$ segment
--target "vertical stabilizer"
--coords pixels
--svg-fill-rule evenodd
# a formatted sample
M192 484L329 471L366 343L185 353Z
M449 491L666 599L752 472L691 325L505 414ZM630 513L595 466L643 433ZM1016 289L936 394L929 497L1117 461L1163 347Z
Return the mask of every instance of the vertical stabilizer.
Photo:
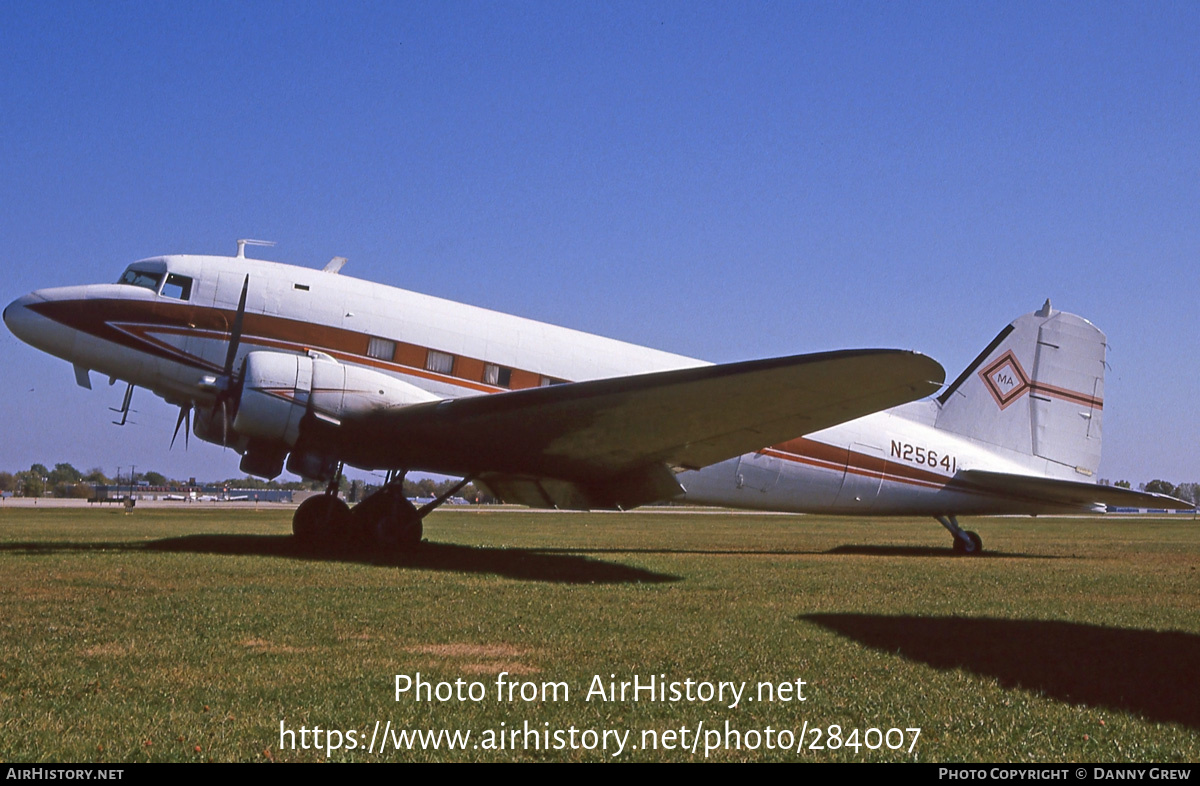
M1005 328L938 399L940 406L936 427L1051 463L1046 467L1056 476L1080 478L1093 476L1099 466L1106 342L1104 334L1084 318L1051 309L1049 299L1040 310L1021 317Z

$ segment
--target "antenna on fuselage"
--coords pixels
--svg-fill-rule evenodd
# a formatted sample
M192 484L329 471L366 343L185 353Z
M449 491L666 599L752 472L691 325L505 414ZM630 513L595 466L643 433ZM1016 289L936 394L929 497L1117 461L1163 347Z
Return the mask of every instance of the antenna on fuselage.
M251 239L237 239L237 246L238 249L236 258L245 259L245 247L248 245L255 246L272 247L276 245L275 241L270 241Z

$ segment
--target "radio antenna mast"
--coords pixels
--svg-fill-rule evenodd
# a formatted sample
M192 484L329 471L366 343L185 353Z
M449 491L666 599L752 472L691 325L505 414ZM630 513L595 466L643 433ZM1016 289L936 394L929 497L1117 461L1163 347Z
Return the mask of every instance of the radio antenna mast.
M241 259L245 259L245 247L249 245L253 246L272 247L276 245L275 241L270 241L251 239L237 239L237 258Z

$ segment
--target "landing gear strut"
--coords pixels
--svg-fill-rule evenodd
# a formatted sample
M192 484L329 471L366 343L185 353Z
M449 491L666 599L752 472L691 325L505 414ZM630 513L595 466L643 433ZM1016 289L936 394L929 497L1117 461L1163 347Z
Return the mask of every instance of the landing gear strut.
M979 555L983 551L982 541L979 535L972 531L965 531L959 527L956 516L952 515L942 515L935 518L954 536L953 549L956 554L971 556Z

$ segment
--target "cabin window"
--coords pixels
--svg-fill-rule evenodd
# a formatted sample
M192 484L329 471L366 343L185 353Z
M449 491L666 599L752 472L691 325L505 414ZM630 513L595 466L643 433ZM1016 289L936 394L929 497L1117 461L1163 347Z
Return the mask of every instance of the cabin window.
M367 354L370 357L388 361L392 360L395 353L396 345L394 341L373 337L369 339Z
M126 270L117 283L147 288L157 292L162 280L162 274L151 272L135 270L131 268Z
M430 371L437 373L450 375L453 372L454 356L450 354L429 349L426 361L425 368Z
M164 296L185 301L190 299L193 281L190 277L174 274L168 274L161 293Z
M513 369L495 364L486 364L484 369L483 382L487 384L506 388L511 386L511 378L512 370Z

